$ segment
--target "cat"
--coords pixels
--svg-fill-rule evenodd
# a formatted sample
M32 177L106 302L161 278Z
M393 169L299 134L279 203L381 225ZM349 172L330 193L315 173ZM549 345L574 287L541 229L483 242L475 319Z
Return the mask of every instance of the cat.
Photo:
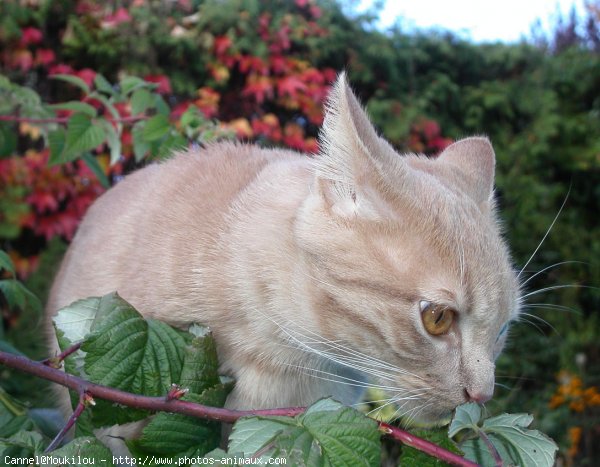
M519 314L519 285L498 223L493 191L495 154L487 137L464 138L447 147L437 158L398 154L376 131L341 73L333 85L326 106L319 153L313 157L289 151L228 142L180 153L165 162L152 164L132 174L101 196L89 209L61 265L48 302L48 316L77 299L116 291L145 315L184 328L195 321L209 326L216 339L221 371L237 380L225 407L251 409L307 405L327 395L347 404L356 403L365 387L382 387L401 412L427 424L443 419L457 406L467 401L486 402L494 391L494 362L503 347L509 323Z

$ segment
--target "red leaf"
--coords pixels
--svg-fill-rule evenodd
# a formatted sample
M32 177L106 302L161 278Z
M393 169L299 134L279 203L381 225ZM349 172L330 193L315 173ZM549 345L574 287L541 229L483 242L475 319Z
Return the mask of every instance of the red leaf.
M165 75L146 75L144 78L145 81L158 84L157 92L163 94L171 94L172 90L169 78Z
M63 63L59 63L59 64L54 65L49 69L48 73L50 76L56 74L73 74L74 70L71 66Z
M242 94L246 96L251 96L255 98L258 103L262 103L265 99L265 97L272 97L273 93L273 87L271 79L265 76L260 76L253 74L248 76L244 90L243 89Z
M106 29L109 28L113 28L123 23L131 22L132 18L131 16L125 8L121 7L114 14L106 16L101 23L101 27Z
M214 39L214 49L215 53L217 56L224 55L226 51L230 48L232 42L231 41L228 36L219 36Z
M88 86L92 87L96 74L97 73L93 70L89 68L85 68L81 70L74 73L74 75L82 79Z
M307 87L305 83L300 80L297 76L292 75L281 78L277 82L277 88L279 96L284 97L286 94L293 98L297 96L298 91L305 91Z
M32 27L26 27L21 30L21 37L20 41L21 45L25 46L35 44L41 43L43 37L42 33L39 29Z
M56 58L54 51L50 49L37 49L36 52L35 62L37 66L38 65L47 66L54 62Z

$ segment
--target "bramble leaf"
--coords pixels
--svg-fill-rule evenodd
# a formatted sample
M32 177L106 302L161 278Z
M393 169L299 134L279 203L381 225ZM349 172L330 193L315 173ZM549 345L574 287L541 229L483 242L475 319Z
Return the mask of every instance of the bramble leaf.
M95 148L101 144L105 138L105 129L101 126L95 124L89 116L81 113L76 113L70 117L68 123L65 144L61 158L63 162L73 160L78 157L81 153Z
M85 94L90 94L90 89L86 82L82 79L78 77L73 75L61 74L55 74L49 77L52 79L55 79L67 82L76 86L83 90Z
M50 105L50 108L54 109L63 110L69 110L74 112L81 113L85 114L91 117L95 117L97 114L97 110L91 105L84 102L78 101L72 101L68 102Z
M528 429L534 418L528 414L505 414L482 420L480 408L475 404L466 404L457 408L456 414L449 431L449 436L453 437L460 433L468 438L459 444L466 457L484 466L495 466L495 461L481 437L481 433L485 434L503 460L512 464L527 467L551 467L554 463L555 454L558 448L554 441L539 431Z

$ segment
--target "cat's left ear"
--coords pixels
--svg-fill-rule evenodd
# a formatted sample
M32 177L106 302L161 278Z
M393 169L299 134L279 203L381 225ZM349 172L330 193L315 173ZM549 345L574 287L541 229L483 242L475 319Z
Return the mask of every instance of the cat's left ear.
M439 162L443 163L451 167L453 171L459 174L464 186L476 202L482 204L491 201L493 197L493 191L495 167L495 154L492 146L488 138L484 137L471 137L457 141L446 148L438 157Z
M320 153L315 160L316 188L329 211L345 217L357 217L377 219L390 210L385 198L385 193L383 180L391 174L398 185L405 186L410 183L410 169L383 138L378 135L365 112L347 83L345 73L341 73L332 88L326 106L325 118L319 139L320 143Z

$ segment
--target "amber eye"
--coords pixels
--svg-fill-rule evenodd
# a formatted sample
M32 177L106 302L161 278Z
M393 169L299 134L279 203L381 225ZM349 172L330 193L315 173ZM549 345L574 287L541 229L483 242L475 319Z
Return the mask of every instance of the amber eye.
M421 301L420 306L422 314L422 319L425 329L431 334L436 336L447 333L453 323L455 316L455 311L451 308L445 305L436 304L425 301Z

